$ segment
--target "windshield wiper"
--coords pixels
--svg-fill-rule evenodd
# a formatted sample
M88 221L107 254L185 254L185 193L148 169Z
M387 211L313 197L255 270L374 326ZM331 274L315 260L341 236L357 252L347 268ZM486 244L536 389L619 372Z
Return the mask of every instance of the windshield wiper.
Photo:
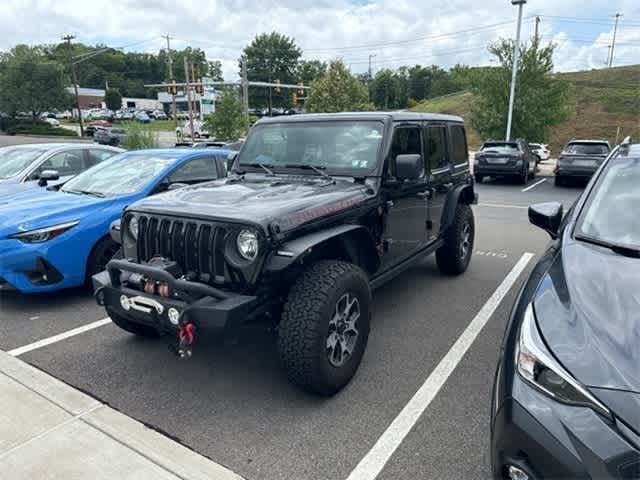
M95 196L100 198L104 198L107 196L106 195L100 192L91 191L85 190L62 190L66 193L76 194L80 195L84 195Z
M323 166L316 166L308 164L285 164L284 167L287 168L297 168L301 169L312 170L324 178L333 182L336 181L330 175L323 171L327 168Z
M640 250L632 247L618 244L599 239L589 236L581 234L576 234L574 239L581 241L592 244L607 248L618 254L634 258L640 258Z
M240 167L244 166L255 167L253 168L259 167L263 169L268 175L275 176L275 173L270 169L275 167L271 164L265 164L257 162L254 163L247 163L239 164ZM238 169L234 171L238 172Z

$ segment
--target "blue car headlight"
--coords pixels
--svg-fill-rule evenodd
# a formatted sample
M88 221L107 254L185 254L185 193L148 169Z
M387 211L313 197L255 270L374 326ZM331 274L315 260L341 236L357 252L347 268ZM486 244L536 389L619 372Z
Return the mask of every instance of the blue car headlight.
M583 386L571 376L549 351L538 329L533 308L531 303L526 310L520 332L520 336L516 352L516 362L518 374L528 383L552 398L563 403L588 407L609 418L613 418L611 412Z
M77 225L80 221L74 221L52 226L28 231L17 233L10 236L9 238L16 239L26 243L42 243L50 240L60 235Z

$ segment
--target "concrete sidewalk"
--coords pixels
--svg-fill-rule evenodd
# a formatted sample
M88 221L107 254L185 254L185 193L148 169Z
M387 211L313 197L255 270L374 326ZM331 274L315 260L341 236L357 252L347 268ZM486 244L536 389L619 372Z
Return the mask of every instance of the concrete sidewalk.
M84 479L122 479L243 480L238 475L147 427L12 356L0 351L0 478L8 480L61 479L67 480Z

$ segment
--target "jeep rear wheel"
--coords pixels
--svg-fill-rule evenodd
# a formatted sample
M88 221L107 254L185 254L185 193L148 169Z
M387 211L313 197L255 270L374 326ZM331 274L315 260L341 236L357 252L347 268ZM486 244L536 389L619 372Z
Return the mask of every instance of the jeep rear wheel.
M306 269L292 287L284 308L278 336L278 349L281 360L288 377L294 384L306 390L323 395L333 395L349 382L354 375L361 361L369 334L371 310L371 294L367 275L355 265L339 261L320 261Z
M465 272L469 264L473 251L475 235L475 228L473 212L469 205L459 204L456 211L453 223L444 234L444 245L436 251L436 259L439 270L443 273L451 275L458 275Z

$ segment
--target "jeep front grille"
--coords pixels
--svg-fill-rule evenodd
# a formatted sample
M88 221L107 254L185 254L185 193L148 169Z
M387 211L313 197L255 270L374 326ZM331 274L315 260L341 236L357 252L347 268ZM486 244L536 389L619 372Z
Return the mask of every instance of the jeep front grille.
M228 228L212 222L196 221L143 215L138 217L139 232L137 243L137 254L140 261L145 262L156 256L160 256L178 263L184 274L203 282L213 284L236 283L242 282L242 275L227 264L224 254L224 250L227 236L230 232Z

